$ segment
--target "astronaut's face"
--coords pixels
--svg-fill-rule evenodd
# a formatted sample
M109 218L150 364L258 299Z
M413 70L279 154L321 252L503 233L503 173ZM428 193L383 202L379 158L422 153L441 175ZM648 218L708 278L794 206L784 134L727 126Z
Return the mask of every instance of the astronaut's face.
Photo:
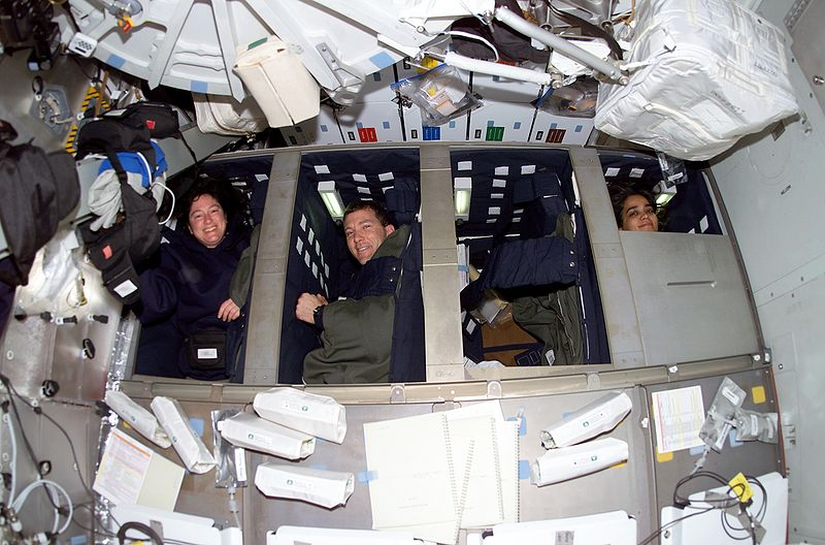
M635 194L627 197L624 201L621 216L622 222L621 229L631 231L658 231L658 220L653 207L642 195Z
M358 262L363 265L371 258L385 240L395 229L392 225L382 226L374 211L370 209L363 209L349 213L344 220L344 228L348 249Z
M188 220L190 231L195 238L202 244L208 248L215 248L223 239L226 233L227 221L224 211L220 204L212 195L204 194L195 199L192 203L189 211Z

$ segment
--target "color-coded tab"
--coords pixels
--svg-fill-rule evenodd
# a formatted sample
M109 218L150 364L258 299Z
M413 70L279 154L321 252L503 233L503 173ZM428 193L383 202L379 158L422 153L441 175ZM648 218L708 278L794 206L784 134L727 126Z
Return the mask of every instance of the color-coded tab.
M752 399L754 404L760 404L765 403L766 399L766 395L764 386L756 386L752 387L751 391Z
M195 432L201 437L203 437L204 431L204 420L200 418L190 417L189 420L190 424Z
M674 456L673 452L659 453L657 448L656 452L656 456L657 462L661 463L665 463L670 461L673 460Z
M487 127L485 139L487 141L503 141L504 131L504 127L489 126Z
M358 134L361 142L378 142L377 134L375 128L371 127L364 127L362 128L358 128Z
M356 477L359 482L363 483L367 483L377 478L377 471L365 471L363 472L359 472Z
M521 480L530 479L530 465L528 460L519 460L519 479Z

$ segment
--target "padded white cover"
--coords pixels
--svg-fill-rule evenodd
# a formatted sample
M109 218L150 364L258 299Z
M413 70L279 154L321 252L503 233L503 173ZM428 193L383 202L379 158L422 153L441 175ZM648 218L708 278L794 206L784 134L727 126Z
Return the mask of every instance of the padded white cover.
M252 97L247 97L240 103L228 96L214 95L209 95L198 93L192 93L198 127L202 132L226 135L242 135L260 132L268 128L268 124L264 115Z
M291 52L289 46L271 35L267 39L254 42L237 54L234 69L265 115L270 127L274 128L290 126L319 115L320 105L320 87L301 62L297 55Z
M709 159L728 149L742 136L759 131L771 124L795 113L798 108L787 74L788 63L781 31L760 17L730 0L643 0L638 5L636 28L627 62L651 62L632 73L628 86L600 83L595 123L596 128L611 135L651 147L682 159L695 160Z

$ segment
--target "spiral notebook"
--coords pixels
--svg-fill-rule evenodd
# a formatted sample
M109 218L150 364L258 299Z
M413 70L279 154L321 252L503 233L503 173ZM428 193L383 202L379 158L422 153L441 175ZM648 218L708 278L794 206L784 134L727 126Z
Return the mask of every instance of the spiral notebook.
M504 422L499 404L494 401L456 410L365 424L364 430L369 486L374 529L406 531L421 539L443 543L456 543L459 528L487 527L504 522L515 522L518 518L518 422Z
M448 423L445 413L434 413L413 417L364 424L365 447L371 507L374 529L409 531L417 538L440 543L456 543L458 533L462 487L457 483Z

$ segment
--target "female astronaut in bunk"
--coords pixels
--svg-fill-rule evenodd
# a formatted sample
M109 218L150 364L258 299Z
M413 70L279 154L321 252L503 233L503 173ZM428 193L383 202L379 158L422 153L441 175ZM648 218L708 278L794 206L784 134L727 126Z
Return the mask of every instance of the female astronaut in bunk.
M629 231L659 231L659 220L657 216L657 205L652 193L644 190L627 190L613 199L613 205L619 229Z
M140 276L142 295L136 311L142 323L150 325L168 321L167 334L179 338L177 354L157 354L167 361L174 356L180 375L209 380L226 379L232 370L225 360L227 356L226 335L231 323L239 318L247 296L249 276L244 266L239 267L246 249L250 246L250 228L244 223L240 195L227 183L202 177L184 197L181 209L187 226L183 233L163 234L170 242L161 244L159 265L144 271Z

